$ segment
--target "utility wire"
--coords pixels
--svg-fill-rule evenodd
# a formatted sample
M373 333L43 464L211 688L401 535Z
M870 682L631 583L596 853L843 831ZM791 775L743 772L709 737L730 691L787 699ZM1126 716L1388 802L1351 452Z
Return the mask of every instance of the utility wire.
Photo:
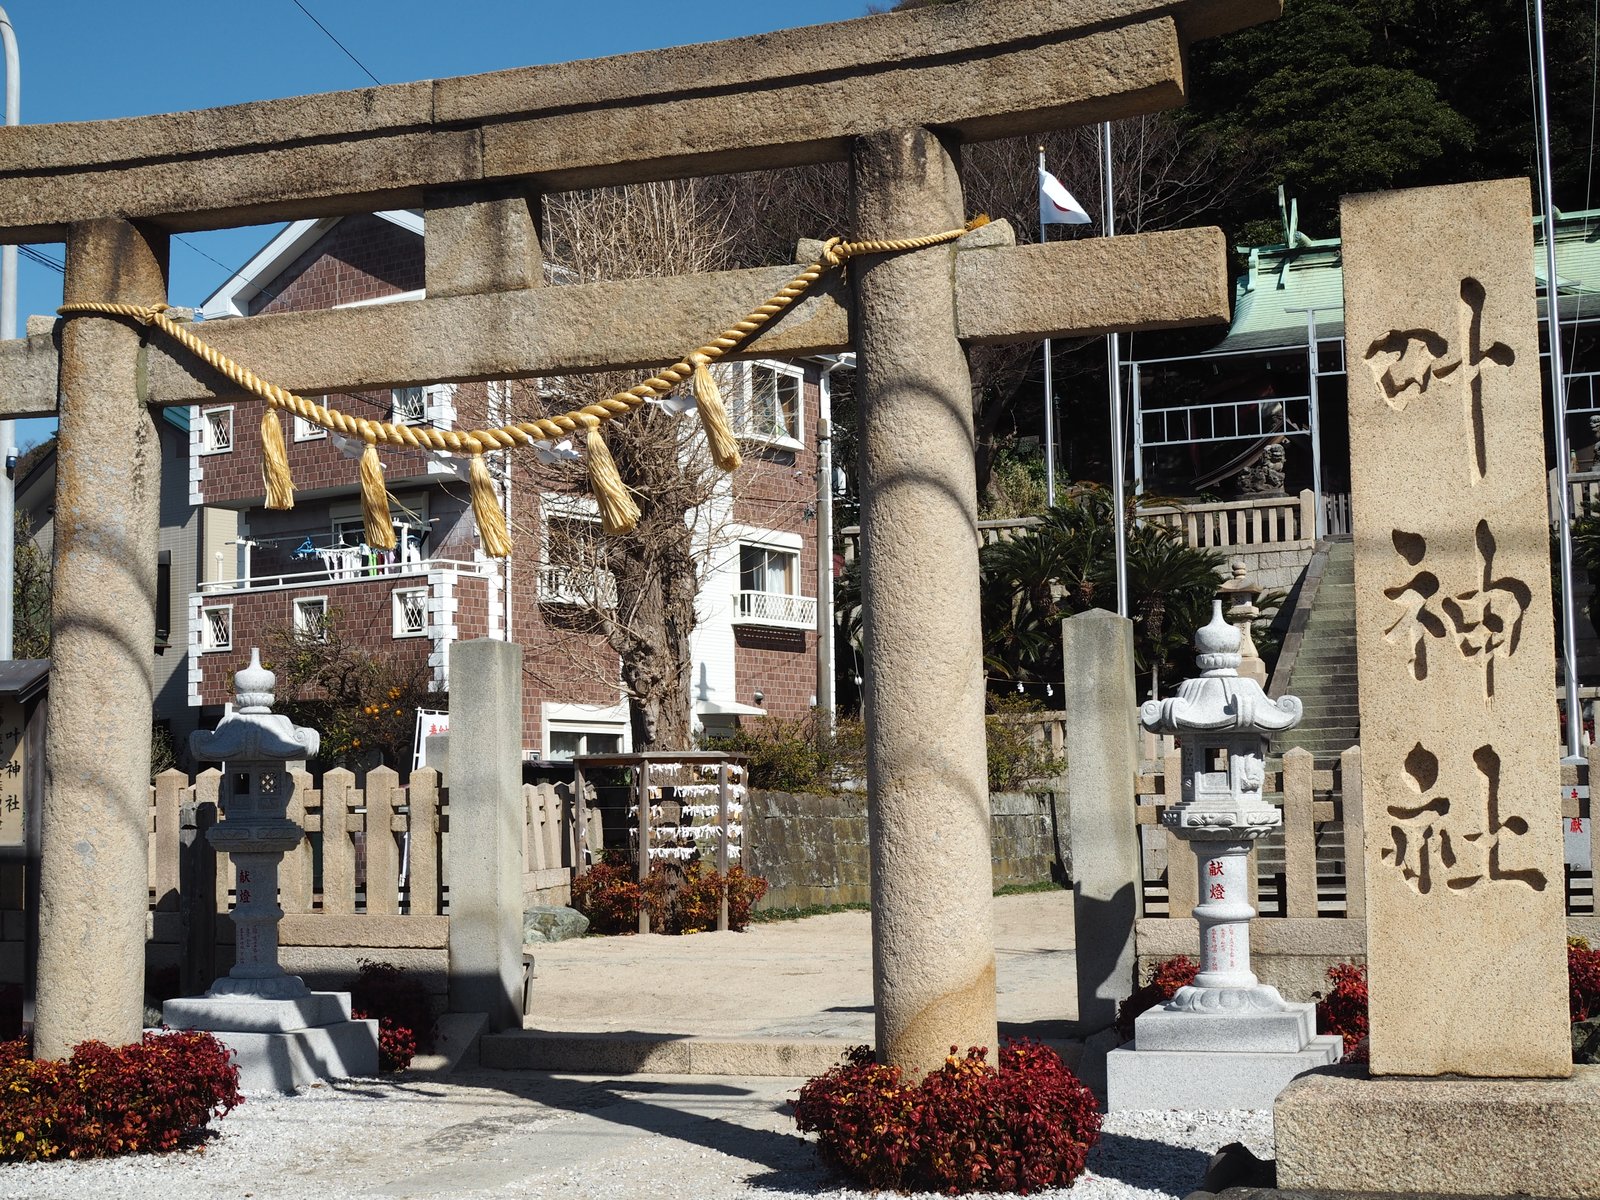
M312 14L300 0L292 0L296 7L348 57L360 68L375 85L381 85L381 81L341 42Z
M64 264L45 254L38 251L27 245L18 245L17 249L22 256L30 261L53 270L58 273L65 274Z
M216 265L230 272L229 276L220 286L225 286L234 279L239 277L240 273L202 249L197 245L181 235L174 235L175 239L183 244L191 250Z

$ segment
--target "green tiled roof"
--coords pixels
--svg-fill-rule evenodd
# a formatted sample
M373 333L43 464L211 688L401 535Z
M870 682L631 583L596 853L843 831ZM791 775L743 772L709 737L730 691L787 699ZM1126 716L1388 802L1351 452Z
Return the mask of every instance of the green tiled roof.
M1233 320L1228 334L1208 353L1239 352L1305 344L1306 318L1305 307L1318 308L1318 335L1343 336L1342 254L1339 239L1315 240L1297 236L1295 245L1278 244L1247 250L1248 268L1236 283ZM1556 242L1560 311L1563 321L1600 318L1600 209L1558 214ZM1533 272L1541 293L1539 308L1542 319L1545 261L1541 218L1534 218Z

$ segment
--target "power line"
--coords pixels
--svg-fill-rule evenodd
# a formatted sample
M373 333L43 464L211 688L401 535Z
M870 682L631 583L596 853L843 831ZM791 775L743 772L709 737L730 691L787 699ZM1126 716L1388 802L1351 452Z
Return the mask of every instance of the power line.
M373 84L381 86L381 81L341 42L310 12L300 0L292 0L296 7L309 19L353 62L366 74Z
M53 270L58 273L65 274L64 264L45 254L34 249L27 245L18 245L17 249L22 256L30 261Z
M191 250L216 265L230 272L229 277L220 286L225 286L235 278L239 277L239 273L225 263L211 255L189 240L181 235L174 235L175 239L183 244Z

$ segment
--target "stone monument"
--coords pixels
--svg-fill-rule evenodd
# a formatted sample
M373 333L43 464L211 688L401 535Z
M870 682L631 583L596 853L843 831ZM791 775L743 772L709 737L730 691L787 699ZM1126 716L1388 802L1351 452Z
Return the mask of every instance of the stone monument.
M1146 731L1179 735L1182 744L1183 800L1162 815L1172 834L1195 847L1199 876L1200 969L1192 985L1182 988L1170 1002L1137 1017L1134 1048L1113 1050L1107 1060L1107 1108L1213 1110L1266 1107L1294 1076L1340 1060L1341 1038L1316 1034L1314 1005L1286 1002L1274 987L1262 984L1250 968L1249 852L1254 842L1282 823L1282 811L1262 796L1268 736L1291 729L1301 719L1302 703L1292 695L1271 701L1255 680L1239 675L1241 633L1223 617L1222 600L1215 601L1211 623L1198 631L1195 641L1200 676L1182 681L1175 696L1143 704L1139 716Z
M1357 647L1361 706L1371 1035L1371 1073L1352 1071L1296 1081L1275 1106L1280 1187L1473 1195L1600 1196L1600 1163L1587 1146L1600 1080L1570 1061L1549 535L1529 183L1518 179L1345 198L1342 211L1354 526Z
M301 978L284 973L279 963L278 923L284 915L278 903L278 871L283 855L297 846L306 831L286 816L291 785L289 775L317 752L321 735L270 711L276 676L261 666L258 651L252 650L250 665L236 674L236 707L214 730L191 733L190 747L198 760L223 762L223 820L209 830L208 839L217 850L230 854L236 867L236 962L227 975L216 980L203 997L171 999L163 1007L163 1023L175 1028L209 1030L235 1052L245 1092L289 1092L319 1079L377 1074L378 1064L377 1021L352 1019L349 993L311 992Z

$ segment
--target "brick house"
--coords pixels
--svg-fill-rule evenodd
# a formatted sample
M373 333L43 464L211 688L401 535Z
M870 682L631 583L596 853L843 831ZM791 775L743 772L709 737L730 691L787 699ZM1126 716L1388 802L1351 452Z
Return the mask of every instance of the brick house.
M368 646L426 663L434 690L448 692L448 646L456 640L492 636L524 646L524 754L534 760L632 748L616 654L573 616L587 585L550 556L553 523L596 520L587 497L543 492L522 470L496 479L517 544L511 560L484 556L471 515L464 459L382 449L399 545L391 554L372 554L364 547L355 447L294 417L283 422L297 492L294 510L263 508L259 402L243 399L190 410L189 500L199 514L200 578L189 600L188 702L209 718L231 697L231 677L271 626L313 628L332 612ZM723 729L743 715L802 715L816 694L816 434L827 387L821 363L758 362L732 368L727 395L746 448L746 464L715 502L702 547L702 582L692 643L695 716L699 727ZM423 217L401 211L297 222L284 229L204 304L205 319L383 303L423 296ZM440 385L326 398L329 405L378 419L467 428L533 407L534 383Z

